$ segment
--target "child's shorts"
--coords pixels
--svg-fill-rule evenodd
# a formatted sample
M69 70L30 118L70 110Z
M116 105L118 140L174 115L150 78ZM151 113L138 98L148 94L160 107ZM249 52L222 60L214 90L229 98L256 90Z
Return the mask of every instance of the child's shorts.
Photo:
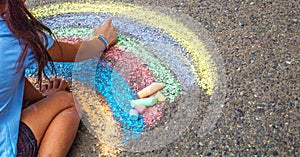
M36 157L38 152L37 141L33 133L29 127L24 123L20 121L19 132L17 146L17 157Z

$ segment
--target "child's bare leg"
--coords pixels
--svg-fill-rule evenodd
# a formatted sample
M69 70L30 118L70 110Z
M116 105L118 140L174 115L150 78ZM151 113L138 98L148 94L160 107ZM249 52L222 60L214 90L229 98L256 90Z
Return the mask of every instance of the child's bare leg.
M71 107L71 108L66 109L58 114L52 121L49 126L41 142L39 149L38 156L41 157L47 156L60 157L66 156L70 148L71 147L76 135L79 123L79 117L78 115L75 107Z
M72 94L68 92L62 91L56 93L33 104L22 111L21 120L22 121L32 130L37 140L37 141L39 145L41 141L43 137L43 136L51 122L59 113L66 109L74 106L74 102Z
M76 111L75 106L74 99L72 93L64 91L55 90L54 88L59 89L66 82L59 80L50 81L49 86L44 90L51 91L48 97L41 100L33 104L27 108L22 111L21 119L32 131L36 139L41 150L39 152L39 156L48 156L51 152L53 156L60 156L67 153L75 137L77 130L79 122L79 117ZM46 155L43 153L47 153Z

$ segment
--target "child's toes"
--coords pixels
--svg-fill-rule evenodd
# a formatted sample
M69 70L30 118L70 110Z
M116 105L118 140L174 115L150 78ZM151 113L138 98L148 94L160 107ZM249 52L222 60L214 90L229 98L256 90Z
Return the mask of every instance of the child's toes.
M48 89L54 88L53 87L53 80L48 80Z
M47 90L47 86L49 85L45 84L42 84L41 88L41 92L45 92Z
M61 80L56 78L53 80L53 88L59 88L59 87Z
M61 80L60 83L59 88L58 86L59 90L66 90L66 89L68 86L67 82L65 80Z

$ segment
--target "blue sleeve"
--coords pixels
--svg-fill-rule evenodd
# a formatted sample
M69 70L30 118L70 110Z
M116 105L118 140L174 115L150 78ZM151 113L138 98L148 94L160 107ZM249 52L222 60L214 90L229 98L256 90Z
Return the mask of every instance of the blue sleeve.
M32 51L28 51L27 58L26 56L25 68L37 68L37 62L34 57L34 53L33 55ZM43 37L43 42L46 47L47 50L49 50L52 46L54 43L54 39L50 35L46 33L46 36L48 41L48 45L45 44L47 44L45 39Z

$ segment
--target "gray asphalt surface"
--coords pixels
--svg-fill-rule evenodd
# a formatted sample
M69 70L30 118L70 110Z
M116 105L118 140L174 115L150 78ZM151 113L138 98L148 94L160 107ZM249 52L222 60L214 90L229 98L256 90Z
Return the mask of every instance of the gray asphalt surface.
M205 136L200 138L188 132L182 138L162 149L141 154L137 153L121 152L118 156L232 156L300 156L300 109L299 105L300 55L300 2L296 0L259 0L255 1L245 0L175 0L171 1L155 0L129 1L122 1L136 4L167 7L190 16L199 22L200 26L206 28L211 34L224 60L224 67L226 71L226 99L222 114L213 130ZM96 156L101 153L101 144L81 125L79 132L69 156Z

